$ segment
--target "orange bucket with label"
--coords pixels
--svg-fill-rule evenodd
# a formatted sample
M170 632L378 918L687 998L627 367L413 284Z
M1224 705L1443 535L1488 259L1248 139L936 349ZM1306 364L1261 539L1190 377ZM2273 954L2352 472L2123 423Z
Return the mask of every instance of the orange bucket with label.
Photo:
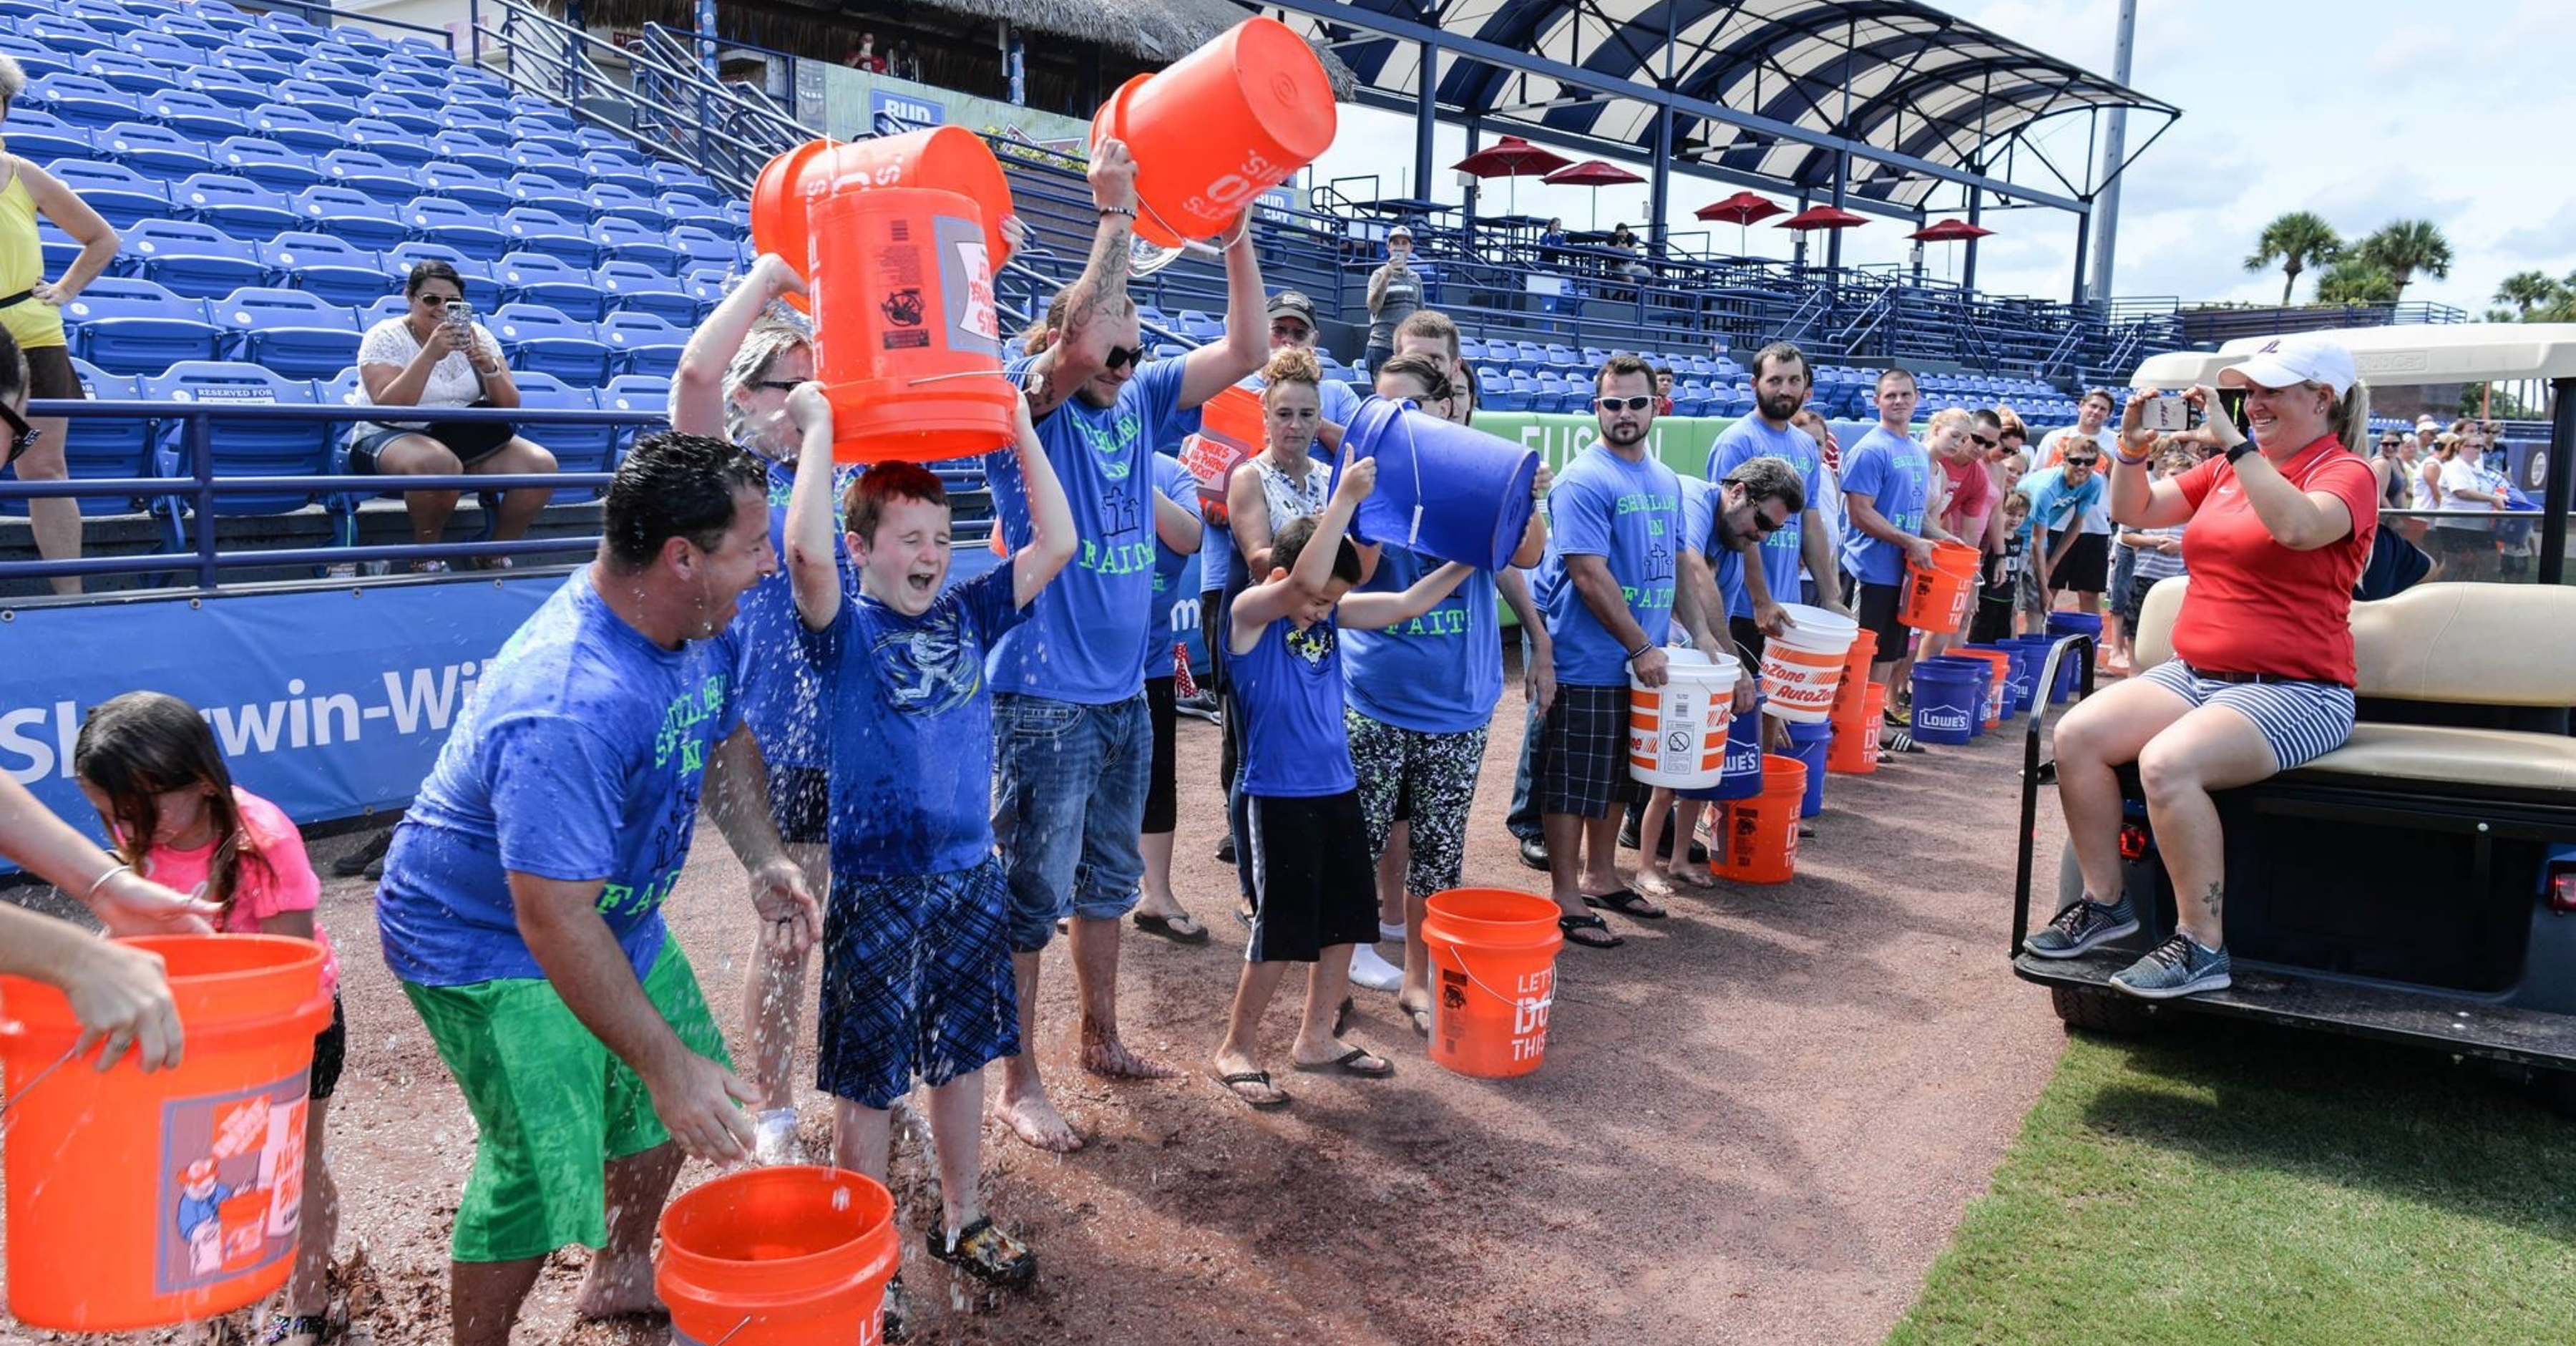
M854 1171L812 1166L776 1166L731 1173L695 1188L668 1203L660 1221L661 1245L656 1261L656 1290L671 1311L673 1346L798 1346L823 1342L878 1346L885 1286L900 1267L892 1197L883 1185Z
M1834 736L1828 751L1826 769L1833 774L1871 774L1878 768L1880 753L1880 725L1884 712L1885 684L1868 683L1854 718L1836 718Z
M1433 963L1434 1022L1430 1042L1430 1059L1457 1073L1479 1078L1505 1078L1528 1074L1543 1063L1557 955L1564 942L1558 919L1562 913L1553 901L1524 893L1494 889L1453 889L1429 896L1421 934Z
M1761 885L1782 883L1792 879L1806 783L1806 765L1797 758L1769 753L1764 760L1763 790L1758 795L1726 804L1724 823L1727 830L1723 855L1713 866L1714 876L1739 883Z
M0 1046L11 1104L5 1119L8 1309L28 1327L74 1332L134 1331L201 1320L254 1304L283 1285L293 1267L300 1204L272 1201L282 1185L301 1184L313 1039L332 1021L331 999L321 988L323 950L310 940L254 935L143 937L125 942L163 957L185 1039L182 1065L146 1074L128 1056L104 1074L95 1069L95 1053L71 1059L80 1029L62 992L30 980L0 976Z
M1870 668L1876 656L1877 632L1863 629L1857 632L1852 645L1846 656L1842 677L1836 687L1829 718L1838 725L1850 714L1857 711L1857 702L1869 680Z
M812 275L816 377L825 385L834 412L834 457L839 462L935 461L985 453L1011 442L1019 393L1002 375L999 320L979 206L961 194L918 187L840 192L815 204L815 269Z
M1947 540L1933 543L1934 556L1931 568L1908 564L1903 600L1898 615L1900 622L1917 630L1939 634L1955 634L1967 617L1973 596L1981 555L1978 549Z
M1159 72L1140 74L1118 89L1092 120L1091 145L1113 136L1127 144L1137 166L1137 236L1167 248L1219 235L1262 193L1285 182L1334 143L1338 112L1328 75L1311 46L1283 22L1255 15Z
M1200 485L1202 512L1205 522L1221 526L1228 521L1227 491L1233 469L1262 451L1266 444L1263 407L1258 393L1240 385L1230 385L1200 407L1201 431L1185 439L1180 456L1181 465Z
M774 157L761 171L750 197L750 229L757 251L778 254L809 282L815 279L814 230L809 212L836 192L917 187L959 192L981 207L989 271L998 272L1011 253L1001 223L1015 209L1005 173L983 138L961 127L942 127L851 142L817 139ZM790 295L789 302L800 309L810 309L805 297Z

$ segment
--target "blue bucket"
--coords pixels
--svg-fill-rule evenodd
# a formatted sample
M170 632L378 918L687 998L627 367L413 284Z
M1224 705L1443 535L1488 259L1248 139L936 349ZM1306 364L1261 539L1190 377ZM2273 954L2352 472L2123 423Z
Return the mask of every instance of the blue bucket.
M2045 633L2052 638L2081 634L2099 642L2104 624L2100 615L2070 612L2052 612L2046 619Z
M1516 443L1419 412L1408 402L1371 397L1353 417L1333 477L1337 485L1344 466L1360 457L1374 457L1378 463L1375 490L1358 510L1350 530L1355 541L1398 545L1439 558L1491 570L1503 568L1517 549L1536 502L1531 498L1539 454Z
M1691 792L1691 797L1724 801L1749 799L1762 793L1765 755L1761 743L1763 716L1759 703L1767 698L1758 697L1754 713L1736 713L1730 724L1724 760L1724 775L1718 784L1705 792Z
M2007 643L2018 649L2027 649L2031 656L2031 685L2036 699L2054 637L2042 635L2015 637ZM2052 705L2065 703L2074 690L2079 672L2077 659L2070 657L2060 665L2055 685L2048 689L2048 700Z
M1808 723L1791 721L1786 723L1790 748L1789 755L1807 767L1806 786L1800 810L1801 818L1813 818L1821 812L1824 794L1824 781L1833 729L1831 722Z
M1990 704L1994 671L1990 661L1950 656L1942 656L1930 661L1918 661L1918 669L1924 662L1953 667L1968 672L1973 678L1977 700L1968 733L1971 741L1985 733L1986 708Z
M2045 646L2043 641L2025 637L2006 637L1996 642L1993 647L2008 654L2012 662L2010 681L2013 714L2025 713L2031 708Z
M1974 669L1963 664L1939 659L1916 663L1912 673L1911 735L1919 742L1960 746L1970 742L1983 720L1984 704L1982 684Z
M2023 657L2008 645L1999 644L1964 645L1965 649L1990 652L2006 656L2009 665L2005 673L2006 686L2001 718L2008 719L2026 709L2027 686L2030 676L2025 667Z

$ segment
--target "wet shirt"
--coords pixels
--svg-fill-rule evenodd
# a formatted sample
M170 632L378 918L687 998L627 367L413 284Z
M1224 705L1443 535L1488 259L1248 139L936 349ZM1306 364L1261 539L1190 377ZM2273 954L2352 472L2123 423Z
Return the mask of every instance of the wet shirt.
M1348 629L1340 633L1351 705L1369 718L1417 733L1450 734L1481 728L1488 724L1502 688L1499 600L1492 571L1477 568L1431 611L1383 630ZM1371 579L1356 588L1360 592L1401 593L1446 562L1398 545L1386 544Z
M805 650L785 558L787 553L786 514L795 475L793 463L768 463L767 496L772 544L782 563L778 571L742 595L732 628L745 653L741 698L743 719L751 726L768 768L823 768L830 753L819 723L820 683ZM834 564L844 596L857 592L856 573L847 551L845 519L840 505L860 469L835 469L833 481L834 515L832 542Z
M1681 521L1680 484L1672 470L1650 455L1632 463L1598 441L1574 459L1556 479L1546 502L1551 536L1540 569L1540 604L1554 645L1555 671L1560 682L1581 685L1626 684L1628 648L1594 616L1572 579L1569 558L1580 554L1603 557L1646 641L1660 645L1666 637L1676 583L1676 548Z
M1722 482L1728 473L1752 458L1767 456L1783 458L1797 470L1809 508L1820 508L1819 479L1823 464L1814 438L1794 426L1770 427L1758 414L1739 418L1722 433L1712 448L1705 476L1713 482ZM1778 602L1794 602L1800 591L1804 512L1790 515L1786 526L1767 535L1761 543L1761 565L1771 596ZM1730 616L1748 618L1753 616L1749 593L1740 580L1727 594Z
M1153 599L1144 654L1144 676L1149 679L1173 675L1171 649L1174 643L1173 605L1184 596L1184 580L1197 557L1163 545L1157 532L1155 537L1156 557L1152 588ZM1198 520L1203 514L1196 481L1171 455L1156 453L1152 457L1155 490Z
M836 896L845 880L941 874L971 868L991 855L992 701L985 674L988 650L1002 634L1022 624L1027 611L1014 604L1014 561L1006 560L990 572L944 589L919 618L907 617L866 594L845 598L832 624L819 632L803 628L803 643L825 687L832 783L831 860Z
M1244 794L1268 798L1322 797L1356 790L1356 779L1350 756L1345 717L1345 676L1337 626L1329 617L1299 630L1288 617L1271 622L1250 652L1229 655L1228 674L1235 697L1244 711L1244 751L1241 785Z
M1177 404L1186 363L1179 358L1147 362L1126 380L1112 406L1099 409L1074 396L1036 423L1036 431L1067 496L1078 539L1074 559L1029 607L1027 620L1000 637L989 654L987 673L994 694L1023 694L1087 705L1107 705L1142 695L1143 657L1152 608L1155 556L1150 495L1152 445L1177 442L1184 430ZM1031 540L1030 510L1015 451L1005 446L986 458L987 481L1007 545L1014 554ZM1023 358L1008 367L1010 377L1021 382L1032 361Z
M680 874L691 844L708 757L739 724L740 645L731 631L668 650L651 641L606 606L585 567L572 575L486 665L476 689L396 832L376 902L386 961L400 979L441 987L544 975L517 930L510 873L574 883L604 881L596 906L640 979L667 937L660 909Z
M1909 535L1922 536L1930 470L1925 451L1911 439L1891 432L1882 425L1872 427L1844 457L1841 487L1846 497L1855 493L1872 495L1874 507L1890 526ZM1841 564L1847 572L1870 584L1892 585L1904 582L1906 557L1898 545L1872 537L1854 525L1842 538Z

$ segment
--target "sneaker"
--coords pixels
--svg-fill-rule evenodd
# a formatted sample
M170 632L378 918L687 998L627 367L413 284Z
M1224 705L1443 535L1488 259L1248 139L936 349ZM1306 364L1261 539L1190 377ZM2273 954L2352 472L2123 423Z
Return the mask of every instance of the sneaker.
M793 1107L761 1111L755 1123L755 1155L760 1165L801 1165L806 1160L796 1133L797 1115Z
M2036 956L2055 959L2074 958L2102 944L2136 932L2140 928L2130 901L2124 895L2117 904L2101 904L2086 897L2066 906L2044 927L2031 933L2023 942L2024 950Z
M1892 727L1910 729L1911 721L1910 705L1891 704L1884 707L1883 716L1885 723Z
M1231 865L1236 863L1236 849L1230 833L1220 839L1215 851L1215 858L1219 863Z
M925 1247L932 1257L956 1266L987 1284L1010 1289L1025 1285L1033 1279L1039 1266L1035 1254L1021 1241L995 1227L989 1216L980 1216L950 1239L937 1227L925 1231Z
M1374 945L1364 943L1357 946L1349 970L1349 979L1353 985L1376 991L1394 991L1402 984L1402 967L1389 963L1378 954Z
M1518 844L1519 858L1524 867L1543 872L1549 871L1550 859L1546 843L1542 837L1522 838Z
M2230 958L2224 947L2212 951L2179 932L2135 963L2110 978L2110 986L2122 992L2145 999L2168 999L2230 987Z

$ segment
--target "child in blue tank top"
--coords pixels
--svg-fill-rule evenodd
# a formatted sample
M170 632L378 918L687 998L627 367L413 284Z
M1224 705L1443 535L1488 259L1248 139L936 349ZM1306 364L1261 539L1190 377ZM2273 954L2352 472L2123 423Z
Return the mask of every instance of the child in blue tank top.
M1381 1079L1394 1071L1389 1060L1338 1038L1353 948L1377 938L1377 902L1345 722L1345 677L1339 645L1340 627L1382 628L1419 617L1441 602L1472 572L1465 564L1447 563L1400 593L1350 593L1362 577L1359 551L1345 535L1354 511L1373 489L1376 464L1364 458L1345 468L1323 515L1292 521L1272 539L1269 575L1236 597L1227 622L1228 669L1245 725L1242 788L1248 804L1254 913L1247 957L1213 1071L1221 1084L1256 1110L1284 1106L1290 1096L1273 1086L1254 1049L1260 1021L1290 962L1311 963L1308 995L1289 1061L1298 1069Z

